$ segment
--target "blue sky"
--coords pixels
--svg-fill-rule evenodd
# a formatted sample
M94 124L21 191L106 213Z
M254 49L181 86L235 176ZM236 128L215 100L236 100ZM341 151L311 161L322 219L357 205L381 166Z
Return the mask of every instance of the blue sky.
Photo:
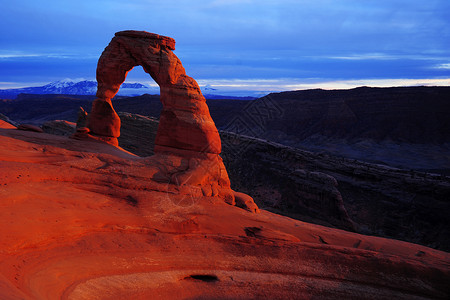
M413 85L450 85L450 0L303 0L296 1L254 0L221 0L205 1L165 0L161 1L125 0L52 1L48 0L0 0L0 88L40 85L64 78L94 79L97 59L116 31L129 29L143 30L173 37L177 43L175 53L181 60L189 76L194 77L201 86L209 84L214 88L270 91L312 88L343 88L361 85L384 86ZM154 83L139 67L129 73L128 82Z

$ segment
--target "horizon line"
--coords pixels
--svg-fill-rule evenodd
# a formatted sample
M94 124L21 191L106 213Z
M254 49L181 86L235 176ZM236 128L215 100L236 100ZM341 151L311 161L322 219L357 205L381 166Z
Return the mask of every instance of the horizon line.
M349 89L361 87L401 87L424 86L450 86L450 78L422 78L418 79L406 78L361 79L339 79L299 78L286 78L258 79L252 78L246 79L231 78L227 79L198 79L196 80L201 88L211 88L218 92L222 91L227 92L258 92L262 93L269 92L277 92L298 90L319 89L329 90L342 89ZM87 78L66 78L47 82L0 82L0 90L19 89L33 87L40 87L54 82L63 81L81 82L82 81L96 81L95 79ZM158 87L158 84L150 78L136 78L125 80L125 83L139 83L144 84L152 88Z

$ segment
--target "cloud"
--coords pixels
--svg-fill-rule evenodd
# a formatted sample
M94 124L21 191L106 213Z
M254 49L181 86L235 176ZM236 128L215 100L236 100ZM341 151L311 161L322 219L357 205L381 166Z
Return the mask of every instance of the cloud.
M82 53L65 53L61 52L61 53L56 52L52 53L33 53L13 52L2 52L4 53L0 53L0 59L8 59L15 60L13 59L32 58L41 58L46 59L44 58L63 59L92 59L94 58L96 59L100 56L98 55Z
M11 53L9 54L0 54L0 59L9 59L20 58L37 57L42 56L39 54L19 54Z
M435 69L444 70L450 70L450 63L442 63L444 64L439 64L434 66Z
M252 3L256 3L255 2L254 0L213 0L215 1L210 1L209 6L213 7L216 6L221 6L236 5L240 5ZM260 2L259 0L258 2Z
M378 53L365 53L361 54L355 54L344 56L330 56L329 58L333 59L350 60L392 60L396 59L403 58L403 56L398 56L390 54Z
M400 79L392 79L388 78L384 79L368 79L342 80L306 79L284 78L277 79L227 79L202 79L198 80L199 86L204 86L208 85L220 91L241 91L246 92L250 91L271 92L276 92L297 90L314 89L318 88L325 89L348 89L362 86L379 87L406 86L450 86L450 78L426 79L410 79L406 78Z
M311 58L338 59L336 60L398 60L412 60L410 61L419 60L428 60L432 61L439 60L448 60L450 57L446 56L431 54L408 54L386 53L360 53L358 54L354 54L331 56L311 56Z
M0 90L5 89L14 89L28 87L42 86L49 83L50 82L20 82L4 81L0 81Z
M95 75L96 61L116 31L127 29L145 30L173 37L178 41L175 53L179 55L189 75L198 78L328 78L331 83L338 79L347 80L354 78L431 78L446 75L449 69L450 23L447 13L450 9L450 0L408 1L312 0L219 0L199 1L177 0L154 1L142 0L106 0L50 1L16 0L5 2L0 11L0 34L2 38L2 48L0 52L0 80L15 82L22 77L24 82L82 76ZM300 82L309 84L308 79L300 79L294 86Z
M313 83L308 83L286 84L282 86L287 90L308 89L316 88L329 89L348 89L363 86L377 87L412 86L450 86L450 78L426 79L414 79L402 78L404 79L394 78L395 79L389 78L391 79L367 79L347 80L343 80L321 81Z

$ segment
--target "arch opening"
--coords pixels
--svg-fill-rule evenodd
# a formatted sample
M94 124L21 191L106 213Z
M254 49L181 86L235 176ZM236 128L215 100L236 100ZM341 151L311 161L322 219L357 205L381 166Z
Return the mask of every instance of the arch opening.
M142 157L146 157L154 155L154 144L156 137L162 105L159 94L160 90L159 85L145 72L141 66L136 66L129 71L116 96L112 101L112 103L121 121L120 134L118 140L119 146L134 154ZM151 87L148 89L139 89L139 84L144 84ZM135 92L140 91L140 93Z
M128 71L125 80L121 85L117 94L117 96L140 96L144 94L155 95L160 95L160 87L148 73L146 73L141 65L137 65Z

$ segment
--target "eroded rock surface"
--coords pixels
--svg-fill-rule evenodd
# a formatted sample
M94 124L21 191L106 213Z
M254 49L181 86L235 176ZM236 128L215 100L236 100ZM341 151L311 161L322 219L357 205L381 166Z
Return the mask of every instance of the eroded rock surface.
M422 246L389 239L371 237L306 223L262 210L260 214L252 214L211 197L204 196L201 189L193 189L189 195L178 193L174 185L148 180L159 170L155 165L154 157L140 158L108 144L13 129L0 129L0 299L241 299L449 299L450 254ZM246 202L246 196L238 195L236 202ZM180 160L176 168L188 162Z

